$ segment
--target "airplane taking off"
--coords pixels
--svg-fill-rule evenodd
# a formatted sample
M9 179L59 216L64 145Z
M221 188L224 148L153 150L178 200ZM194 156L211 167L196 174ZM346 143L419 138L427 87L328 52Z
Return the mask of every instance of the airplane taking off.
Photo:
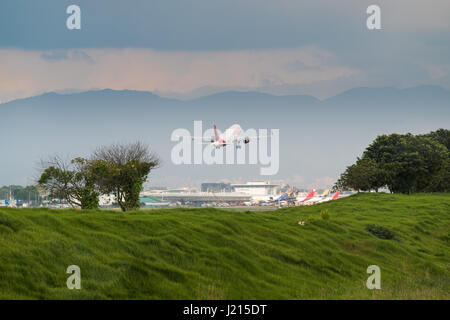
M225 133L219 134L215 123L213 127L214 129L214 136L210 140L206 140L202 137L192 137L193 140L199 139L203 140L203 143L208 144L212 144L215 148L219 148L234 144L236 145L236 148L241 148L241 144L248 144L252 140L257 140L264 137L263 136L247 137L249 136L244 137L241 135L243 131L239 124L234 124L227 129L223 132Z

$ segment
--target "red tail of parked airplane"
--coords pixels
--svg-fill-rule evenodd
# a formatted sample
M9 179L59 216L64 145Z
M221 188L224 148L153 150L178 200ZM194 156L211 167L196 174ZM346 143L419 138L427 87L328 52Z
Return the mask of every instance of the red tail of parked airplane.
M339 191L337 191L333 196L331 200L333 200L337 199L339 195Z
M314 188L313 190L312 190L307 194L306 198L301 201L302 202L304 202L310 199L314 196L315 192Z

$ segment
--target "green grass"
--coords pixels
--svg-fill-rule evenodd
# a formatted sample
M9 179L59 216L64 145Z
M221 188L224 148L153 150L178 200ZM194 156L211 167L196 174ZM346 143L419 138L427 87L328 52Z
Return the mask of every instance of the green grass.
M237 212L214 209L174 209L142 210L137 212L57 210L39 209L0 209L0 299L7 299L449 299L450 285L449 269L450 211L450 194L420 195L359 194L351 197L308 207L287 208L268 212ZM70 265L77 265L81 267L82 290L68 290L66 268ZM381 268L381 290L368 290L365 285L368 275L365 270L373 263ZM372 224L387 228L396 234L393 240L380 239L367 231L366 226ZM328 209L332 216L326 221L320 218L320 210ZM306 226L298 226L298 220L307 220Z

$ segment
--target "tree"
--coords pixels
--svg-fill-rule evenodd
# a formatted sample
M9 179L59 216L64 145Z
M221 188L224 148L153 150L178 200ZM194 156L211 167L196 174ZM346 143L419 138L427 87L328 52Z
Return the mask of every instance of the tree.
M372 159L365 157L357 160L356 165L360 167L363 173L362 178L367 179L368 183L368 190L375 190L376 193L378 190L386 185L386 174L384 170Z
M442 129L442 128L432 132L431 132L423 136L431 138L443 145L449 150L450 150L450 130Z
M409 193L423 191L432 183L435 176L441 171L445 164L448 157L448 152L444 146L431 138L424 136L415 136L411 134L399 135L401 134L379 135L365 151L363 157L371 159L376 162L379 167L385 174L386 184L392 192Z
M107 167L99 163L94 163L82 158L76 158L68 162L61 159L61 157L56 156L43 164L44 169L38 180L38 184L48 192L50 197L56 197L65 199L69 204L80 207L83 209L96 209L99 205L99 197L100 191L97 186L97 182L102 174L106 171Z
M336 192L340 190L345 190L349 189L346 179L346 173L348 172L344 171L346 172L342 173L335 183L332 188L332 192Z
M36 201L38 200L39 194L38 189L34 186L27 186L25 187L16 185L12 185L10 186L6 186L0 187L0 198L1 200L5 199L9 199L10 193L10 189L14 199L19 200L27 201L28 200L32 200Z
M359 190L369 190L387 186L391 192L398 192L402 193L446 191L450 190L450 130L441 129L424 135L400 134L380 135L367 147L362 156L354 165L348 167L336 182L334 189L340 189L351 188Z
M446 147L448 152L448 156L447 160L440 171L433 176L432 182L427 186L426 191L435 192L448 192L450 189L450 130L443 129L439 129L423 136L433 139Z
M138 209L140 206L139 195L143 188L143 184L147 179L148 175L152 169L156 168L160 165L160 161L156 154L150 152L148 147L139 142L129 144L114 144L110 146L104 146L99 148L93 153L92 160L99 167L105 168L105 174L101 176L98 182L101 189L104 193L114 193L118 203L123 211Z
M385 184L383 178L384 176L374 160L367 158L358 158L356 163L348 167L335 184L334 188L335 190L344 189L350 189L366 191L374 189L376 191Z

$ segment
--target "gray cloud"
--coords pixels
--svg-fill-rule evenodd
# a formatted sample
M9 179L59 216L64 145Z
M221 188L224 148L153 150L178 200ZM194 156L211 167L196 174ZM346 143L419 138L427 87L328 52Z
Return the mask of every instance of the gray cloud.
M342 64L330 53L314 47L292 49L262 50L216 51L159 51L148 49L85 49L41 51L0 49L0 85L0 97L2 101L25 97L48 91L75 90L88 90L94 88L128 89L163 92L188 92L206 86L228 88L246 88L250 90L261 88L271 88L289 85L310 85L316 83L343 81L358 75L359 71ZM302 62L307 65L316 65L318 68L307 70L286 70L285 65Z
M17 48L41 52L43 60L56 62L77 61L93 64L107 58L90 56L87 50L107 48L111 49L146 48L162 52L182 52L186 54L203 52L205 65L209 62L208 52L264 51L303 48L319 48L325 55L318 52L307 60L294 57L285 63L286 71L290 70L294 76L301 74L300 81L293 81L261 66L261 72L254 74L254 83L235 81L205 81L192 88L149 86L143 88L177 93L190 91L202 87L263 87L272 92L310 93L322 98L354 86L394 86L401 87L430 83L449 87L450 43L450 2L446 0L423 1L415 0L377 1L381 8L382 30L369 32L365 25L367 16L366 9L374 1L364 0L321 1L263 0L193 0L189 1L137 0L127 2L116 0L77 0L82 12L82 29L69 31L65 25L67 15L64 9L74 1L63 0L28 1L23 0L1 0L0 5L0 48ZM325 66L330 73L330 66L340 65L352 70L359 70L358 74L334 82L315 78L308 84L301 78L310 74L318 75ZM180 71L194 70L189 67L178 65ZM0 60L0 74L7 68ZM217 60L225 69L230 65ZM4 71L4 75L17 77L12 73ZM65 88L78 88L70 83ZM92 77L89 72L84 78ZM217 79L224 75L221 71Z
M85 52L81 50L53 50L49 51L46 51L41 53L40 57L44 60L51 62L55 62L65 60L80 61L85 62L89 64L93 64L95 62L94 61L91 56L90 56Z
M68 59L68 56L67 51L63 50L56 50L52 51L48 51L41 53L40 57L45 60L50 61L57 61L61 60Z
M0 4L0 46L46 50L64 48L145 47L164 50L221 50L289 48L315 44L321 47L327 46L336 50L351 50L368 48L374 37L365 27L366 9L374 1L364 0L319 1L265 0L192 0L188 1L144 0L123 1L117 0L79 0L75 3L80 6L82 11L82 30L68 31L64 23L67 18L66 9L74 1L60 0L29 1L25 0L2 0ZM420 0L380 0L376 2L381 6L383 31L377 34L387 41L388 33L400 33L420 39L436 32L450 32L450 2L443 0L426 1Z

